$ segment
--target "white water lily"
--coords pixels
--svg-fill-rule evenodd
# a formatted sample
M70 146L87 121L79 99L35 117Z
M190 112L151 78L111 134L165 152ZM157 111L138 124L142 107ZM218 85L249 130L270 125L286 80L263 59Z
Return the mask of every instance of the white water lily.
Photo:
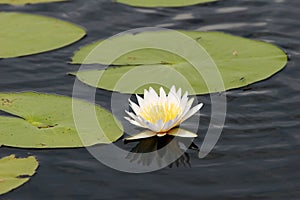
M145 128L151 130L143 132L140 136L135 136L131 138L142 138L151 137L155 135L159 136L163 136L167 134L185 137L196 137L197 135L193 133L186 131L176 131L170 130L179 125L200 110L203 105L202 102L191 109L194 99L189 99L187 91L182 97L181 92L181 87L177 92L175 86L172 86L167 96L163 88L160 88L160 94L158 95L153 88L149 87L149 91L144 90L144 99L138 95L136 95L138 101L138 105L130 100L129 101L133 112L125 111L129 116L124 118L134 125Z

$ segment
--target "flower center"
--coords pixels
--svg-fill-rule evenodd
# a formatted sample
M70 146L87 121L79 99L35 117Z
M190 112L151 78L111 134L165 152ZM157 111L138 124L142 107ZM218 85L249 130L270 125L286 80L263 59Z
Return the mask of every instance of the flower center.
M182 110L178 104L170 103L171 104L165 103L161 103L163 104L151 104L143 109L139 114L142 117L146 120L154 124L159 120L161 120L165 123L175 118L176 116L181 114L182 112Z

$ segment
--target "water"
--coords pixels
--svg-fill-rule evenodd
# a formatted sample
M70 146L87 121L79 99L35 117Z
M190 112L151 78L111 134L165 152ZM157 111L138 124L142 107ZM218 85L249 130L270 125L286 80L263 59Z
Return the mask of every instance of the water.
M28 183L14 191L0 197L5 200L66 199L200 199L299 199L300 178L299 167L300 137L298 133L300 125L300 115L297 110L299 105L300 72L297 68L300 63L299 8L300 2L291 0L224 0L214 3L181 8L171 8L149 9L134 8L114 3L109 0L73 0L72 2L32 5L24 7L0 6L0 11L18 11L52 16L79 24L87 29L88 36L75 44L55 51L20 58L0 60L0 91L17 91L32 90L40 92L54 93L71 96L74 78L65 74L80 67L67 64L73 52L83 45L98 39L110 36L129 29L150 26L162 27L176 29L222 31L249 38L270 42L283 48L291 58L286 68L268 80L250 85L245 88L227 91L228 109L225 127L221 137L214 149L205 159L197 159L197 151L189 150L191 167L167 168L147 174L129 174L116 171L103 165L96 160L84 149L52 150L41 150L5 148L0 148L0 157L14 153L19 156L35 155L41 163L37 173ZM199 100L204 101L207 105L202 111L204 116L201 122L199 133L203 133L208 125L210 108L208 96L199 96ZM107 108L109 108L110 92L97 90L97 103ZM202 135L194 142L199 146L203 139Z

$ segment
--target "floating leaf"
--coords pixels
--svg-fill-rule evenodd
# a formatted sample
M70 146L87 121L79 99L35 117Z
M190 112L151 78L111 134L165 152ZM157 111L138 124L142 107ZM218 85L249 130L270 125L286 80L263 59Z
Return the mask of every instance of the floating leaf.
M59 148L78 147L89 146L101 143L110 143L122 136L123 132L122 125L106 110L98 106L81 100L73 99L69 97L54 95L29 92L24 92L20 93L0 93L0 110L10 113L14 117L6 116L0 116L0 145L25 148ZM76 106L77 113L73 113L72 104ZM80 117L80 121L74 118L75 115ZM98 127L98 122L101 128Z
M29 181L30 177L33 176L38 166L38 163L34 156L30 156L27 158L17 158L13 155L6 157L0 159L0 195L8 192L22 185L28 181Z
M217 1L217 0L177 0L116 0L116 2L126 4L131 6L142 7L180 7L193 5L203 3L205 3Z
M68 1L66 0L0 0L0 4L9 4L18 5L33 4L42 3L55 2Z
M105 70L90 70L73 73L81 81L89 85L103 89L125 93L141 93L150 86L157 88L153 83L159 83L167 87L174 85L181 87L183 91L187 91L191 94L204 94L218 92L230 89L242 87L258 81L264 80L284 68L287 62L287 56L282 50L275 46L265 42L257 41L218 32L204 32L180 31L199 43L208 53L214 62L223 80L224 88L214 84L215 76L209 76L203 77L198 71L204 74L214 74L214 69L209 62L205 62L203 55L195 56L191 59L200 63L197 69L181 57L166 51L150 48L146 48L130 52L118 58L111 63L114 65L124 65L110 67ZM109 39L110 46L105 45L105 52L109 53L105 56L97 55L97 50L91 53L94 48L103 41L99 41L84 47L74 54L72 63L78 63L89 64L93 63L108 64L108 54L112 54L122 47L121 42L124 41L148 41L151 36L157 40L159 37L166 38L168 32L161 31L159 32L147 32L136 34L129 34ZM177 47L188 51L187 47L179 46ZM206 84L206 80L210 80L210 88ZM189 88L185 82L188 82ZM101 48L100 44L97 48Z
M34 54L56 49L63 47L72 43L78 40L84 36L85 32L82 28L68 22L53 18L42 16L21 13L9 12L0 12L0 58L6 58L22 56Z

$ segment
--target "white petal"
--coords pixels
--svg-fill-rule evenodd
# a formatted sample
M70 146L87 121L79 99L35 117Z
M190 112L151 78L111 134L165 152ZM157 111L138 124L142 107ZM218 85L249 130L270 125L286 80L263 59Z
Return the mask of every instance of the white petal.
M167 100L169 104L171 103L178 104L179 106L180 102L180 98L177 97L176 93L177 92L173 90L176 90L172 88L174 87L172 87L168 95Z
M147 105L148 105L149 101L149 94L148 90L145 89L144 92L144 104Z
M146 128L148 128L148 125L146 123L146 119L145 121L142 117L138 116L137 117L135 120L136 121L142 125Z
M136 114L138 115L140 112L140 108L137 104L133 102L129 99L130 105L132 109L135 113Z
M157 133L158 132L161 131L162 127L163 129L164 124L162 120L161 119L157 121L155 125L158 129Z
M154 124L142 118L141 118L143 122L143 125L144 123L146 127L154 132L158 132L159 130L159 128Z
M180 106L183 112L184 112L185 109L188 101L187 92L183 95L183 96L180 101Z
M190 110L188 112L184 117L183 115L182 122L184 121L193 115L202 108L203 104L204 103L202 103L198 104L198 105L194 107Z
M176 94L176 89L174 85L172 85L170 90L169 93L170 94L171 93Z
M136 121L131 119L128 117L123 117L127 120L132 124L136 126L138 126L144 128L146 127Z
M130 116L131 118L135 119L137 116L133 113L126 110L125 109L126 114Z
M157 100L158 99L158 95L155 90L151 87L149 89L149 94Z
M182 117L184 117L189 111L193 103L194 99L193 97L192 99L191 99L187 102L186 107L185 107L183 112L182 113Z
M147 127L143 122L142 118L139 116L134 115L134 113L129 112L125 110L125 111L132 119L133 120L140 124L142 127L146 127L147 129Z
M134 115L134 113L130 112L129 113L126 109L125 112L133 119L131 119L127 117L123 117L133 124L139 126L139 127L148 128L148 126L145 122L145 120L141 117L137 115Z
M173 85L170 90L168 94L169 96L171 94L176 95L177 94L175 86Z
M158 137L162 137L166 135L166 133L158 133L156 134Z
M144 131L134 136L128 137L124 139L126 140L134 140L146 138L152 137L156 135L156 133L148 130Z
M195 133L188 131L184 129L178 128L176 128L171 130L166 134L179 137L192 138L199 136Z
M144 99L138 95L136 95L136 99L137 98L140 109L142 109L144 106Z
M186 100L187 102L188 98L188 92L185 92L181 99L181 101Z
M163 127L162 130L166 131L170 129L172 124L173 124L173 120L170 120L166 122Z
M180 87L177 92L177 97L180 98L181 98L181 93L182 91Z
M147 104L152 104L158 101L158 95L152 87L151 88L150 86L149 91L147 95L148 96L144 98L146 104L149 105Z
M148 96L148 90L144 89L144 98L145 100Z
M173 128L177 126L181 123L181 115L177 115L173 120L169 120L166 124L165 122L165 125L162 130L163 131L168 131Z
M167 98L166 99L166 94L163 88L161 86L160 91L160 95L159 100L160 98L160 103L162 103L166 102Z
M155 98L153 96L152 92L150 92L152 88L150 86L149 91L145 90L144 91L144 104L145 106L149 106L149 104L153 104L153 102Z

